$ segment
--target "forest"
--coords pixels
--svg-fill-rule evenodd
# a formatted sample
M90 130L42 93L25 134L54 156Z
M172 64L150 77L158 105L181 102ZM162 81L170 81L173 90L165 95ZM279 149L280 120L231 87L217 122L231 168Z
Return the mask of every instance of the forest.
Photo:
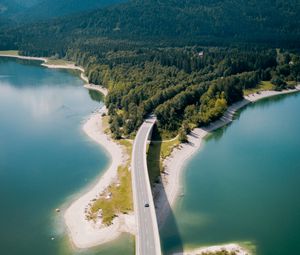
M295 0L283 1L233 0L188 0L184 1L174 0L134 0L94 11L87 14L75 15L43 22L0 29L0 50L17 49L25 55L53 57L71 60L84 67L91 83L103 85L110 90L105 102L109 110L111 131L116 139L123 137L132 137L146 116L153 113L157 116L159 129L164 136L173 136L179 132L183 137L192 127L205 125L221 116L229 105L243 98L243 93L246 89L255 88L263 81L270 81L276 90L280 90L293 87L300 78L300 56L299 52L300 26L297 16L300 12L300 2Z
M91 83L103 85L109 89L109 93L106 99L106 104L109 110L111 131L116 139L123 137L132 137L147 115L154 113L158 119L158 127L164 136L175 136L178 132L187 133L192 127L206 125L222 115L229 105L242 99L244 90L257 87L263 81L270 81L276 90L291 88L300 80L300 56L298 50L285 50L256 47L205 47L201 46L183 47L166 47L160 48L141 45L124 44L122 49L102 48L98 54L91 49L80 50L76 49L69 49L66 54L67 59L75 61L86 68L86 73Z
M79 39L95 40L101 38L120 39L138 42L144 42L174 46L182 46L198 44L209 46L216 46L240 43L264 44L273 47L299 47L300 31L300 22L298 17L300 12L300 2L296 0L247 0L166 0L162 1L156 0L131 0L126 2L94 10L88 13L84 12L57 18L47 21L33 23L29 25L20 23L18 27L8 27L0 30L0 38L13 37L9 44L4 40L0 41L1 48L5 46L10 47L15 43L29 47L33 45L45 46L45 51L51 45L57 51L67 48ZM55 1L50 9L55 9L59 5ZM32 15L26 16L29 21L36 11L32 11ZM54 41L59 45L54 45Z

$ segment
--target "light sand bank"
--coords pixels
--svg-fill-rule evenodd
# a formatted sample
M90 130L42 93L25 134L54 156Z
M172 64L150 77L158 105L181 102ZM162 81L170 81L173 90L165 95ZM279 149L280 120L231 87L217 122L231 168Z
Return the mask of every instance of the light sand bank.
M107 96L108 92L108 90L104 87L100 85L86 84L84 86L86 89L93 90L97 91L101 93L105 96Z
M221 251L233 252L237 255L249 255L249 252L237 244L227 244L225 245L213 246L195 249L195 250L188 251L181 253L175 253L172 255L200 255L210 253L223 252Z
M90 190L78 199L72 203L70 207L65 211L64 217L72 243L78 248L87 248L95 246L114 240L123 232L134 234L135 232L134 214L125 215L124 214L120 215L114 219L113 224L108 227L101 226L101 221L95 224L91 221L86 220L86 209L93 199L97 198L110 184L116 181L117 177L117 170L119 165L125 164L126 157L121 146L111 140L103 131L101 114L107 110L103 107L100 112L92 115L84 125L83 129L88 136L103 147L105 148L112 158L109 168L104 173L97 184Z
M93 140L106 149L111 158L110 166L101 177L97 184L93 186L90 190L76 200L68 207L64 213L64 218L72 244L77 248L88 248L102 244L113 240L119 237L120 234L124 232L135 234L135 219L134 214L120 215L114 219L113 223L109 226L102 226L99 219L96 223L86 220L86 210L94 199L98 197L108 186L117 180L117 170L119 165L125 164L127 158L121 146L114 142L109 136L105 134L102 125L102 114L108 112L105 106L100 111L91 115L84 125L83 128L84 132ZM108 93L107 89L99 85L89 84L89 80L84 74L84 68L71 64L59 65L47 64L49 59L45 58L33 57L25 56L0 54L0 57L6 57L45 62L41 65L48 68L57 69L69 69L81 71L81 79L87 83L83 87L92 90L100 91L105 97Z
M38 61L47 62L47 58L39 57L24 56L18 55L1 54L0 54L0 57L5 57L14 58L28 60Z

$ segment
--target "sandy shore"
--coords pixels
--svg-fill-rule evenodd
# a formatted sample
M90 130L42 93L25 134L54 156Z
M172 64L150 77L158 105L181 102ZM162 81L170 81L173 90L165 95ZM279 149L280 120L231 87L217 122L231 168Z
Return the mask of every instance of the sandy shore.
M204 128L195 128L188 136L189 143L180 144L177 148L174 149L170 156L163 161L164 172L162 175L161 183L156 186L153 190L155 199L156 211L159 226L162 227L167 217L175 203L177 198L183 193L182 180L182 172L189 158L193 156L198 151L202 144L205 137L211 132L232 122L235 113L240 109L251 103L253 103L262 99L278 95L293 93L300 91L300 84L294 90L276 91L265 91L258 94L252 94L245 97L245 99L230 106L221 119ZM182 253L178 253L175 255L189 255L204 254L207 252L216 252L224 250L229 251L235 251L237 255L246 255L250 253L237 244L226 244L228 245L214 246L204 248L200 248L195 250Z
M204 137L209 133L232 122L235 112L248 104L249 104L265 98L283 94L294 93L300 90L300 84L295 88L297 89L281 91L264 91L258 94L252 94L244 98L245 99L230 106L221 119L211 124L205 128L195 128L188 136L189 143L181 144L176 148L173 151L169 157L164 160L163 164L164 168L164 172L162 175L162 183L156 186L154 190L154 194L158 221L160 227L162 226L177 198L183 192L182 185L182 171L189 158L197 152L203 142Z
M157 185L154 189L155 202L158 221L159 226L162 227L165 220L170 212L171 209L174 205L179 195L183 194L182 181L182 171L189 158L197 152L202 145L204 137L213 131L228 124L233 121L234 114L240 109L251 103L256 102L264 98L280 95L298 92L300 89L300 84L295 88L297 89L280 91L264 91L257 94L252 94L244 98L245 99L230 106L221 119L204 128L195 128L188 136L189 143L180 144L177 148L175 148L169 157L164 160L163 164L164 168L164 172L162 175L162 183ZM183 254L201 254L206 251L214 251L215 248L219 249L220 247L227 248L237 248L241 250L241 252L236 254L249 254L236 244L229 244L224 246L216 246L205 248L206 250L199 249L192 252L187 252Z
M111 157L113 156L109 167L100 178L99 182L86 193L78 199L72 203L70 207L65 212L64 217L67 227L70 236L73 244L78 248L87 248L99 245L116 239L122 232L135 233L135 228L134 215L132 214L119 216L114 219L113 224L108 227L101 226L101 222L94 223L85 219L85 211L89 204L112 183L117 180L117 172L118 166L124 164L126 160L126 157L121 146L111 140L110 137L103 132L101 114L107 110L103 107L100 112L92 115L84 125L83 129L88 136L107 150Z
M108 90L104 87L100 85L86 84L84 86L86 89L93 90L97 91L101 93L105 96L107 96L108 92Z
M63 65L49 64L49 60L48 58L40 57L34 57L17 55L1 54L0 53L0 57L7 57L21 59L27 60L40 61L45 62L41 64L41 65L48 68L55 69L64 69L77 70L81 72L80 77L86 84L83 86L87 89L91 90L95 90L101 93L105 96L107 96L108 92L108 91L104 86L100 85L98 85L90 84L87 76L85 76L85 72L84 68L83 68L74 64L65 64Z
M121 146L114 142L109 136L105 134L102 125L102 113L107 113L106 107L102 107L100 111L91 115L84 125L82 130L92 139L106 149L111 158L110 166L107 169L96 184L84 194L79 196L66 210L64 213L64 218L69 235L73 245L77 248L88 248L106 243L119 237L120 234L126 232L135 235L135 218L133 213L125 215L124 214L118 215L110 226L106 227L102 226L100 220L96 223L86 220L86 210L94 199L98 197L109 185L117 180L117 170L119 165L125 164L127 158ZM29 60L40 61L45 62L41 65L48 68L59 69L68 69L77 70L81 72L80 78L85 81L84 87L87 89L99 91L105 96L108 94L108 90L100 85L89 84L89 80L84 74L85 70L81 67L71 64L59 65L47 64L49 59L45 58L14 55L6 55L0 54L0 56Z
M30 60L39 61L46 62L48 61L47 58L39 57L24 56L18 55L1 54L0 54L0 57L18 58L19 59Z
M105 148L112 158L109 168L104 173L96 184L86 193L73 202L64 213L64 217L69 235L74 245L78 248L87 248L99 245L116 239L121 233L126 232L135 234L135 218L133 214L125 215L120 215L114 219L113 224L108 227L102 227L100 222L96 223L86 220L85 216L85 212L90 203L112 183L116 180L118 166L124 164L126 160L121 146L112 141L103 131L101 114L107 110L104 106L100 112L93 114L84 125L83 129L88 136ZM181 181L182 171L189 158L200 148L204 138L207 134L231 122L236 111L250 103L255 102L261 99L282 94L293 93L300 90L300 85L294 90L290 90L278 92L272 91L265 91L258 94L253 94L248 96L242 101L230 106L222 118L205 128L196 128L188 136L189 143L180 145L179 147L174 149L170 157L166 158L163 163L164 167L164 173L162 177L162 184L158 185L154 188L154 193L158 223L161 228L177 198L182 192L182 186ZM87 84L84 85L85 88L98 91L102 93L106 96L108 92L106 88L98 85L89 84L88 78L84 74L84 69L73 64L59 65L49 65L47 58L5 55L0 55L4 57L10 57L29 60L43 61L43 66L50 68L71 69L81 71L81 77ZM188 255L201 254L207 252L215 252L224 250L231 251L235 251L239 255L245 255L249 253L236 244L227 244L229 245L215 246L198 249L193 251L176 254Z
M237 255L249 255L249 252L237 244L227 244L225 245L213 246L200 248L182 253L175 253L172 255L198 255L210 253L223 252L221 251L233 252Z
M162 175L162 183L156 186L154 190L155 203L157 216L160 227L168 215L178 196L182 194L182 184L181 179L182 171L189 158L195 154L201 146L204 137L209 133L232 122L236 111L251 103L253 103L264 98L285 94L294 93L300 90L300 84L295 88L297 89L280 91L264 91L258 94L252 94L244 98L245 99L230 106L221 119L204 128L195 128L188 136L189 143L180 144L177 148L175 148L169 157L164 160L163 164L164 168L164 172Z

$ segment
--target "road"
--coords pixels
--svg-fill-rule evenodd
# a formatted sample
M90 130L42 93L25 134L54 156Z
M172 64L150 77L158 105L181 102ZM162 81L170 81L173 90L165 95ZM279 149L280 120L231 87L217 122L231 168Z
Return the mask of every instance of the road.
M161 250L158 227L153 199L150 184L148 173L146 157L146 147L149 136L156 121L156 118L148 118L142 125L138 131L134 142L132 154L132 179L134 203L134 207L137 225L136 244L136 255L157 255L161 254ZM149 204L149 207L146 207L145 204Z

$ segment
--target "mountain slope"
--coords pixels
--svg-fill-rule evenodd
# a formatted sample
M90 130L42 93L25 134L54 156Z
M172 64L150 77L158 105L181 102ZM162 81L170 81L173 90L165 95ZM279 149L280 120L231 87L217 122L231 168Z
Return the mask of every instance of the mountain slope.
M26 12L25 12L24 16L28 16L29 12L35 18L50 18L73 14L75 13L86 12L99 8L102 8L107 6L117 4L115 3L125 2L125 0L84 0L86 1L78 0L63 0L65 1L57 0L45 0L40 2L32 7Z
M270 45L274 47L286 46L291 47L299 47L300 35L300 20L298 16L300 12L300 1L295 0L193 0L132 0L127 2L92 11L88 13L74 14L70 16L56 19L52 21L23 26L13 31L2 31L2 35L6 47L16 48L16 44L24 50L42 48L46 49L53 48L52 52L58 51L63 52L72 44L90 39L96 41L100 38L106 37L112 39L118 39L151 43L157 43L166 42L170 45L202 44L211 45L242 43L257 43ZM59 8L61 14L65 10L72 11L79 10L83 4L78 0L63 1L54 8ZM9 34L9 44L5 38ZM10 47L10 41L14 41L14 45ZM94 3L98 1L88 0ZM59 10L54 12L58 14Z
M32 27L27 32L25 27L24 32L31 34L39 34L41 30L59 37L73 36L71 35L91 37L107 36L113 38L121 38L139 40L171 40L178 39L196 43L205 40L212 42L218 42L226 40L240 42L262 42L273 43L287 42L291 43L299 41L300 35L300 20L298 16L300 12L300 1L296 0L290 0L286 1L282 0L226 0L222 1L218 0L166 0L162 1L156 0L134 0L124 4L120 4L91 12L87 14L77 15L57 20L55 22L44 24L38 24Z
M279 90L291 87L300 79L300 55L298 50L300 38L300 22L297 16L300 12L299 0L169 0L133 0L128 2L93 11L56 19L49 22L41 22L12 29L0 30L0 49L19 49L23 55L49 56L71 60L84 67L91 83L100 84L109 88L106 104L110 117L110 129L116 139L133 135L142 122L144 117L153 112L158 116L158 128L168 135L176 135L178 130L185 135L191 126L206 125L221 116L229 105L243 98L243 89L254 89L263 81ZM291 50L274 50L278 47L295 47ZM204 47L210 45L224 47ZM271 47L260 47L266 44Z
M145 1L133 1L129 4L107 10L100 10L91 15L85 17L76 25L92 34L92 30L108 35L116 35L138 37L144 36L157 37L183 37L196 38L200 36L231 37L253 38L257 39L287 35L291 33L300 34L300 29L298 16L300 12L300 2L296 0L283 1L283 0L219 0L167 0L163 1L155 0L147 0Z
M96 9L101 8L118 3L127 1L125 0L87 0L83 1L79 0L18 0L0 0L0 18L4 19L2 18L20 23L26 21L27 23L37 20L47 19L59 17L76 13L82 13L90 11Z
M15 13L21 10L23 6L22 4L17 2L18 1L10 0L0 0L0 17L6 17Z

